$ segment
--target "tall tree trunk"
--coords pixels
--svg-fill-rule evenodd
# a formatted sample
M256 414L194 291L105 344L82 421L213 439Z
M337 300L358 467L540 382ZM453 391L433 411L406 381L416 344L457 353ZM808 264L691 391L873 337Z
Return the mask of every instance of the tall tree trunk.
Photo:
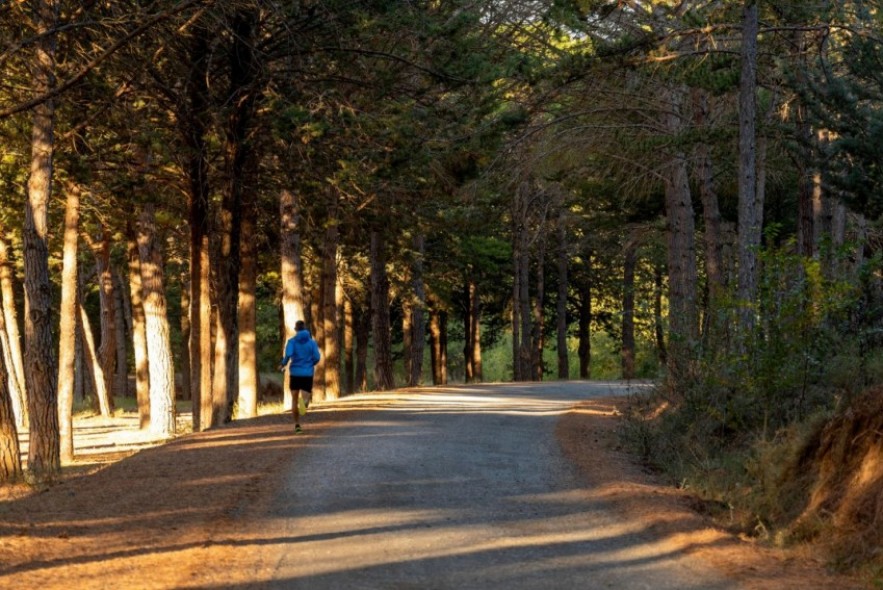
M10 399L10 408L17 426L23 426L25 413L20 392L18 388L18 383L14 375L14 362L12 358L10 341L5 325L5 317L0 308L0 323L3 327L0 333L0 361L4 366L8 368L7 375L7 394ZM0 307L2 307L2 302L0 302Z
M356 391L363 392L368 391L368 347L370 338L371 324L371 314L361 306L354 308L354 325L356 345L356 361L354 386Z
M187 169L189 188L190 262L190 338L191 398L193 406L193 431L207 430L212 424L212 375L211 310L209 234L210 230L207 143L206 137L208 125L208 88L209 32L205 29L197 27L194 31L189 57L189 67L186 88L187 99L186 110L180 121L181 130L187 150Z
M579 369L580 379L589 379L591 376L591 327L592 315L591 284L589 282L579 291L578 345Z
M743 10L743 20L741 58L741 72L739 102L739 140L738 221L738 270L737 297L740 303L739 323L741 328L740 347L747 345L746 337L753 331L755 324L755 313L754 306L757 294L758 274L758 252L761 242L763 203L759 202L757 189L756 84L758 20L757 0L745 0Z
M297 320L306 320L304 297L304 275L301 254L301 241L299 232L300 218L300 208L298 198L293 191L285 189L280 192L280 214L281 224L280 233L282 301L284 331L283 350L287 338L294 335L294 325ZM292 398L287 379L283 379L284 400L283 405L285 410L291 410Z
M337 303L338 283L337 262L339 243L339 234L337 214L337 194L332 194L335 200L329 212L329 220L325 234L324 255L322 273L323 289L322 316L324 339L324 396L319 400L337 400L340 395L340 347L338 324L338 307Z
M657 351L660 365L666 366L668 357L667 348L665 338L663 311L664 279L664 269L661 264L657 264L654 270L654 328Z
M181 376L181 398L187 400L191 400L192 386L192 382L190 360L191 360L190 343L191 334L190 313L191 292L190 277L189 271L181 272L181 284L180 307L181 311L180 320L181 348L177 357L179 361L178 371ZM137 247L135 253L137 255Z
M135 389L140 429L145 429L149 427L151 410L150 406L149 371L149 353L147 340L145 311L143 305L143 292L141 274L141 263L136 230L130 220L127 224L127 243L128 273L132 313L132 330L134 357ZM187 317L187 307L182 305L182 318ZM188 290L182 288L182 293ZM182 332L182 338L186 337Z
M257 354L257 314L256 299L257 277L257 246L254 239L249 238L242 241L241 250L241 267L239 275L238 313L239 335L238 371L239 385L239 392L237 418L252 418L257 416L259 381ZM242 231L244 236L256 236L256 205L253 193L249 192L243 199Z
M114 375L116 366L115 321L113 285L110 263L110 237L106 228L102 226L100 241L96 242L87 238L88 243L94 254L99 289L100 327L100 342L97 353L104 381L103 389L107 394L107 399L100 406L107 409L108 417L114 410Z
M60 444L57 399L57 368L51 318L51 287L48 260L48 208L52 189L55 109L53 100L48 100L34 107L31 146L32 150L23 228L23 242L25 277L24 282L26 303L24 364L26 389L28 395L29 427L28 470L36 481L52 480L60 472ZM53 31L58 20L58 4L53 0L37 0L32 3L36 24L31 76L35 94L39 96L51 90L55 85L55 59L56 43Z
M519 241L516 233L513 231L513 271L512 294L511 306L512 306L511 326L512 332L512 346L513 372L512 379L517 382L525 380L522 372L521 353L521 273L521 258L518 250L519 246Z
M109 416L111 412L108 402L109 395L106 389L106 381L97 351L90 319L83 304L83 285L80 277L78 300L80 301L79 308L79 327L82 338L85 356L91 383L95 396L95 403L99 412L103 416Z
M628 380L635 379L635 329L634 325L635 303L635 272L638 259L638 240L632 235L626 244L623 268L622 299L622 331L621 362L622 378Z
M380 233L372 230L370 241L372 330L373 331L375 364L374 370L375 388L381 391L391 390L395 387L393 375L392 362L389 299L389 282L386 266L386 245Z
M9 254L10 248L2 224L0 224L0 306L5 322L8 347L6 353L9 357L8 371L9 391L18 427L23 427L27 422L27 399L25 384L21 334L18 322L18 315L14 295L14 274L13 265Z
M468 337L471 343L470 348L471 355L469 362L472 368L472 375L474 383L483 381L483 374L481 340L481 301L477 283L474 278L469 281L469 302L471 309L471 317L470 332Z
M472 304L473 286L473 282L468 276L464 278L463 304L462 302L463 313L464 341L463 353L464 355L464 379L465 383L472 383L474 379L473 350L474 342L473 331L473 326L475 319L473 316L474 308Z
M695 171L703 213L704 231L705 267L710 301L713 305L723 297L726 287L726 279L723 267L723 242L721 218L718 196L714 180L713 169L709 146L706 142L700 141L695 148ZM709 115L708 92L697 88L694 92L694 123L700 130L707 127Z
M437 386L447 384L445 332L446 312L431 304L430 311L429 329L430 341L430 351L432 371L433 384Z
M412 264L412 286L415 298L415 304L412 309L412 344L413 348L411 370L409 381L409 386L419 386L422 380L426 338L426 291L424 280L425 236L420 234L415 236L413 242L415 258Z
M0 484L15 482L21 478L22 470L18 434L14 415L12 409L12 401L9 395L7 370L4 362L0 358ZM0 331L5 332L5 319L0 314Z
M569 251L567 239L567 209L562 206L559 212L557 228L558 232L558 259L557 263L558 287L556 306L556 312L557 320L556 324L557 340L558 372L558 378L565 380L569 378L569 370L567 307L567 298L569 289L568 278L568 265Z
M80 187L72 182L67 185L64 225L61 291L61 299L60 303L58 397L60 448L60 460L69 463L74 457L73 424L72 416L74 396L77 324L78 265L77 261L80 200Z
M175 434L176 429L174 368L170 340L170 332L167 314L162 256L157 244L156 236L154 204L146 204L140 217L137 237L139 251L146 333L149 353L148 361L149 369L150 422L149 431L154 435L160 437L169 437Z
M111 266L111 274L114 286L115 336L115 367L114 390L121 396L128 397L129 393L128 386L128 349L127 344L128 336L127 323L125 315L124 290L118 271Z
M354 315L352 302L349 297L344 296L343 300L344 328L344 334L343 338L344 346L344 373L345 389L346 393L350 394L354 393L355 389L354 326Z
M665 177L665 199L667 222L669 284L670 292L670 325L672 352L669 356L669 374L676 381L686 375L692 361L693 349L698 337L697 276L694 234L695 224L685 154L676 151L669 154L670 160ZM666 128L673 138L681 132L682 126L681 114L683 93L681 89L673 89L669 91L670 107L666 116Z
M518 300L520 325L519 327L521 342L519 348L518 363L519 361L521 379L527 381L533 379L532 344L532 332L529 288L530 260L528 242L528 231L526 227L520 227L518 234L518 247L517 251L519 268L516 274L518 278Z
M532 374L535 381L542 381L545 371L544 352L545 342L544 308L545 302L545 267L546 241L545 235L541 235L538 241L536 294L533 307L533 338L531 355L532 361Z
M119 393L114 390L116 367L116 355L115 300L110 256L111 250L110 235L106 227L101 227L101 242L95 245L96 273L99 283L100 321L100 344L98 352L105 379L105 386L108 393L108 406L112 412L114 408L114 395Z

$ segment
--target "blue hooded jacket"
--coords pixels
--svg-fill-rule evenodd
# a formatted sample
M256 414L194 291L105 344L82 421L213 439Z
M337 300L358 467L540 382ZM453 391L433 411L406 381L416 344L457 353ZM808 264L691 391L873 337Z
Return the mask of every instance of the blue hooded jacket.
M280 363L281 367L289 363L289 374L293 376L298 376L305 377L314 375L314 366L318 363L321 358L317 343L311 336L309 330L305 329L299 331L291 338L287 341L285 349L285 355Z

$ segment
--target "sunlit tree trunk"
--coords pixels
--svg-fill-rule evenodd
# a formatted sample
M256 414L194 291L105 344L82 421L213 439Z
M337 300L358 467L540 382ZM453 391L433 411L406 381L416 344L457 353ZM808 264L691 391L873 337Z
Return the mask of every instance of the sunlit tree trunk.
M382 391L394 389L395 385L393 375L391 341L389 299L389 282L386 266L386 245L380 233L372 230L370 240L372 329L373 335L375 363L374 371L375 389Z
M90 379L99 413L103 416L109 416L111 412L107 402L108 394L102 366L98 355L91 323L85 308L82 303L83 287L80 280L79 290L79 325L82 338L86 362L88 366Z
M73 424L72 416L74 397L78 302L78 264L77 260L80 201L80 187L75 183L68 183L67 188L64 223L62 266L59 337L58 409L59 414L60 456L62 462L70 462L74 457Z
M445 332L446 312L431 304L430 305L429 333L430 339L430 351L433 382L434 385L447 385L446 339Z
M187 150L186 166L188 183L190 242L190 338L191 398L193 406L193 430L198 431L209 429L212 424L212 367L210 267L209 235L210 229L207 147L208 79L209 43L207 30L197 27L194 31L189 54L189 66L186 84L186 110L179 123Z
M473 331L473 326L475 319L473 316L472 291L474 284L471 279L467 276L464 281L464 289L462 297L463 320L464 334L464 345L463 349L464 359L464 381L471 384L474 380L473 349L474 344Z
M239 336L239 368L238 372L239 384L239 392L237 418L251 418L257 416L259 380L257 357L257 313L256 300L257 278L257 253L255 240L249 237L241 242L241 268L239 274L238 312ZM243 208L242 230L244 236L254 236L256 232L256 213L254 195L249 194L244 197Z
M192 387L191 368L190 363L191 359L190 346L191 331L190 316L191 287L189 270L181 273L180 320L181 348L177 357L179 360L177 369L181 376L181 397L186 400L191 400Z
M356 345L356 363L354 381L355 391L364 392L368 390L368 349L370 337L371 325L371 313L362 306L354 307L354 326Z
M329 218L324 240L322 278L323 285L322 292L323 353L324 365L324 396L318 399L335 400L340 397L340 345L338 325L338 314L337 295L339 287L338 282L337 262L339 243L339 234L337 214L337 205L335 201L329 212ZM337 194L331 195L336 200Z
M422 381L426 334L426 290L424 282L424 270L423 261L425 254L425 237L421 234L414 237L413 243L415 256L412 266L412 285L415 301L411 311L412 317L412 355L411 370L408 379L408 386L418 386Z
M481 305L480 296L477 283L474 278L469 281L469 303L471 310L470 315L471 319L468 337L470 344L470 353L469 364L472 368L472 377L474 382L481 382L483 378L481 339Z
M9 255L10 249L2 223L0 223L0 309L4 317L7 339L7 347L3 353L9 357L7 361L10 398L18 427L23 427L27 422L27 398L25 388L23 357L21 342L21 334L14 295L14 274L13 265Z
M132 312L132 328L136 401L139 417L139 427L144 430L150 426L149 367L148 360L149 354L147 340L141 273L141 264L137 241L137 233L131 221L127 225L128 239L127 244L128 274ZM182 318L187 316L187 307L182 307Z
M84 235L93 253L99 290L99 333L100 337L97 352L97 358L101 368L101 374L104 382L99 391L104 392L106 399L100 400L99 406L102 410L102 416L109 416L114 410L113 390L116 359L112 277L110 270L110 247L109 236L106 228L101 227L101 240L97 242Z
M301 240L299 231L300 219L300 208L297 196L292 190L285 189L280 192L280 218L281 222L280 235L283 326L284 335L280 357L284 351L285 339L294 335L294 325L297 320L305 320L304 285L304 274L301 253ZM284 400L283 405L286 410L291 410L292 398L288 385L288 379L283 379Z
M344 373L345 391L350 394L355 391L355 369L354 346L355 342L354 335L354 315L352 302L349 297L344 295L343 299L344 329L344 334L343 338L344 346Z
M154 204L145 205L139 220L137 241L139 250L145 324L149 354L148 361L149 370L150 422L149 431L154 435L160 437L171 437L176 431L174 372L170 340L170 332L167 314L162 256L157 244L156 236Z
M53 100L48 100L34 107L32 113L31 164L27 187L23 232L24 286L26 304L24 362L26 389L28 395L29 423L28 471L36 481L52 480L60 472L60 449L57 396L57 363L51 317L51 292L48 245L48 209L52 188L55 108ZM35 95L43 95L55 86L55 60L56 40L52 32L58 20L58 4L53 0L36 0L30 4L34 12L36 26L31 75Z
M4 362L0 358L0 484L14 482L20 479L22 475L22 470L18 434L8 387L8 376ZM0 331L5 332L5 319L0 315Z

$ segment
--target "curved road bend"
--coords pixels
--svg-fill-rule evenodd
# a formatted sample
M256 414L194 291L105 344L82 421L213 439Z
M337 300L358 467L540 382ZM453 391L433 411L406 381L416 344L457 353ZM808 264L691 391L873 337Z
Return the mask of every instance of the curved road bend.
M547 383L484 385L401 391L387 395L356 396L333 404L335 409L372 407L309 441L292 467L272 513L260 526L268 540L254 574L255 587L274 589L344 590L541 589L730 589L736 586L680 554L669 552L637 523L618 516L602 503L586 498L576 472L562 456L554 435L556 419L581 399L628 392L627 385L615 383L559 382Z

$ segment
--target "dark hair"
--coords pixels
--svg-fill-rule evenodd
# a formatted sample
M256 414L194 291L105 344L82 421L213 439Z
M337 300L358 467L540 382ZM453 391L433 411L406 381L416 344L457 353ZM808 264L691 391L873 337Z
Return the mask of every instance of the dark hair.
M304 330L306 326L305 327L305 322L302 320L297 320L295 324L295 330L298 331Z

